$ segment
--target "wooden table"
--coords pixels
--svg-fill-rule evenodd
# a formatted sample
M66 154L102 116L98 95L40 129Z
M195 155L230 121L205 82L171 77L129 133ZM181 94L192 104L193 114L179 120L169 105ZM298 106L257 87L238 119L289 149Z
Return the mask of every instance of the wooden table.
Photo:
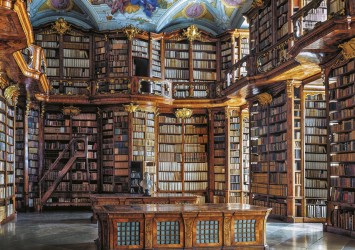
M266 220L272 208L268 208L244 204L224 203L222 204L149 204L127 205L99 205L94 207L94 212L97 214L99 222L99 230L98 249L166 249L170 248L179 249L197 249L201 248L222 249L243 249L247 248L258 249L262 249L266 248Z
M203 203L201 196L188 193L155 193L150 196L143 196L143 194L115 193L117 194L94 194L90 195L90 198L93 211L95 206L102 205L118 205L141 204L186 204L184 203L198 204ZM96 215L97 214L93 213L92 219L93 223L97 221Z

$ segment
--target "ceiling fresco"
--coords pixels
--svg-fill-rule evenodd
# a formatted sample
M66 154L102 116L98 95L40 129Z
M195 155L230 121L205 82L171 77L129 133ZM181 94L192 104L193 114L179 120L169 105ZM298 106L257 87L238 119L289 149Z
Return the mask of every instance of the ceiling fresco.
M35 27L56 21L59 17L63 17L67 21L85 29L93 29L103 31L120 29L129 25L133 25L143 30L159 33L172 31L178 29L185 28L190 25L193 24L206 31L215 35L219 34L229 29L242 28L247 28L247 24L244 19L243 14L250 7L252 0L33 0L30 6L30 16L32 24Z

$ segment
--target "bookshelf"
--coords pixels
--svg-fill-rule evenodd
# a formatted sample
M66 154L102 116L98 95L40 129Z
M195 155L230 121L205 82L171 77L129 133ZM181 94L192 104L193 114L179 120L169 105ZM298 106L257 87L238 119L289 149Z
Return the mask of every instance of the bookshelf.
M104 191L125 192L129 192L129 142L129 114L122 106L116 110L113 110L114 132L114 161L113 184L111 187L109 185L109 190L104 189Z
M72 31L70 35L65 33L62 37L63 37L62 47L63 45L63 79L80 78L90 78L91 68L91 43L92 36L87 35L77 31Z
M108 70L107 59L107 36L94 36L94 50L95 76L99 79L105 78L107 75Z
M101 148L102 152L101 161L101 182L102 188L100 189L104 192L113 192L114 182L114 167L115 163L114 146L114 127L113 110L106 110L102 111L101 118Z
M166 40L165 43L164 63L165 65L165 79L170 80L173 82L190 82L190 65L189 61L190 55L189 42L186 40L178 41Z
M215 82L217 79L217 61L216 46L216 42L204 42L194 41L192 47L192 54L193 62L192 60L193 74L193 82Z
M87 157L83 158L77 158L74 163L45 204L47 206L87 206L90 204L89 199L89 193L98 191L99 179L97 148L97 140L98 126L96 112L85 111L79 114L71 116L64 114L61 110L47 110L44 115L44 153L45 157L44 162L44 172L48 170L68 144L72 137L88 137L88 150ZM58 177L61 170L64 168L70 157L70 153L68 151L58 164L56 168L45 177L42 188L43 195L49 189ZM85 145L82 141L76 143L75 150L80 151L85 151Z
M221 51L220 54L221 68L220 66L221 74L221 78L225 80L225 84L224 88L229 87L233 81L238 80L247 75L246 65L243 64L243 66L234 71L230 71L231 67L240 60L249 54L249 48L250 44L249 37L249 30L237 29L227 35L221 36L220 47Z
M177 192L198 193L206 196L208 185L208 159L207 155L208 135L207 118L205 113L197 113L186 119L176 118L174 114L165 113L159 115L158 158L158 192Z
M246 109L244 109L233 107L228 110L229 117L228 122L228 132L229 142L227 145L228 158L229 158L226 171L227 187L228 192L226 195L228 203L236 203L249 204L249 170L249 124L248 113Z
M45 112L44 119L44 163L44 171L45 173L56 160L60 154L68 144L71 138L71 121L70 116L64 115L61 111L52 110ZM49 199L47 203L52 205L60 202L64 202L65 197L70 190L70 171L63 179L63 180ZM56 169L48 175L45 178L43 185L44 191L45 191L51 186L58 176L60 171L68 160L70 154L67 154L61 161Z
M212 112L213 125L213 170L213 203L222 203L226 202L226 195L228 179L226 171L228 171L227 162L226 158L228 158L228 151L229 137L227 136L228 132L228 124L225 123L229 121L226 118L225 110L221 110Z
M2 90L0 90L0 146L1 150L0 159L0 225L14 218L15 216L15 206L16 202L15 197L15 130L15 111L13 103L8 101L3 97L4 95Z
M54 77L59 77L61 74L61 68L63 67L61 58L60 45L61 43L59 34L55 34L46 32L39 32L35 34L35 38L36 44L44 49L47 65L46 72L47 76L51 78Z
M28 169L28 173L24 173L26 177L28 175L28 197L26 207L31 210L36 209L36 206L39 205L39 188L38 184L39 180L39 168L40 164L39 159L39 120L40 110L38 105L34 103L33 108L26 110L26 117L27 123L25 123L25 130L29 132L25 138L25 142L28 146L28 159L26 168Z
M132 39L132 50L131 55L132 53L133 71L133 75L136 76L143 76L147 77L150 76L150 64L149 57L151 52L150 51L150 46L148 41L141 38L136 38Z
M315 221L325 222L326 214L326 209L327 189L328 185L327 180L328 176L327 165L327 117L325 93L304 90L304 138L304 149L305 153L304 166L304 196L306 201L305 206L305 221L309 219Z
M108 42L109 43L108 48L108 65L109 69L108 76L111 77L125 77L129 76L129 71L128 56L129 58L128 49L128 44L129 44L127 39L123 37L109 37Z
M354 150L353 147L354 135L353 137L354 121L353 110L354 108L353 87L355 83L355 59L350 59L340 64L334 64L326 75L327 79L328 103L327 109L329 112L329 128L330 142L328 145L330 152L328 168L329 175L328 180L329 189L330 189L327 206L327 222L326 231L339 233L355 237L354 222L355 210L354 206L355 188L354 182L355 178Z
M15 137L16 141L15 150L15 167L16 199L16 211L23 211L26 205L25 198L25 177L24 173L25 157L25 147L24 124L24 111L23 107L17 106L16 109L16 126Z
M82 193L82 197L78 196L74 201L75 202L82 203L86 204L89 200L87 194L91 192L98 192L98 154L97 150L98 134L97 112L82 112L81 114L75 115L71 117L72 121L72 137L88 137L88 148L87 158L82 160L78 159L75 164L75 168L72 168L72 191ZM77 143L78 151L81 151L85 149L84 143Z
M301 169L296 169L300 164L299 148L295 146L297 136L300 136L299 127L293 125L299 117L294 115L298 108L297 103L299 99L295 93L293 86L286 91L286 89L281 90L274 96L269 95L269 102L263 105L256 101L251 103L250 117L251 155L250 164L251 172L250 172L252 200L253 204L258 205L267 206L273 208L272 215L277 218L296 222L301 215L302 203L301 189L303 182L300 182L301 174ZM293 145L288 148L287 145Z
M162 42L163 44L162 39L151 39L151 45L152 49L151 56L151 76L154 77L158 78L162 78L162 71L163 73L162 66Z

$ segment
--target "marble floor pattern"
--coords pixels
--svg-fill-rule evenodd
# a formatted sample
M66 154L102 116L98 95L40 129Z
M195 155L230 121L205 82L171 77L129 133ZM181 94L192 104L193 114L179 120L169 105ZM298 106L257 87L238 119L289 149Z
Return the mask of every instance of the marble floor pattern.
M90 222L91 213L89 211L83 212L79 211L73 212L48 212L38 213L18 213L16 220L0 226L0 250L77 250L81 249L86 250L92 250L97 249L94 241L97 237L97 225ZM314 224L310 223L298 224L291 224L282 222L275 220L269 220L267 224L267 242L269 249L293 249L346 250L355 250L355 239L322 231L322 224Z

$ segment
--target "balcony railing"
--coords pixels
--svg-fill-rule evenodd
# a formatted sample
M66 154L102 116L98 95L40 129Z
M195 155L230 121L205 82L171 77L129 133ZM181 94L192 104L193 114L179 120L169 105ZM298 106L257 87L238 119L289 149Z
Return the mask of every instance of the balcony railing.
M313 0L306 5L298 11L292 16L294 32L293 32L295 39L298 39L304 35L308 33L323 22L327 20L327 5L326 0ZM341 0L336 0L339 1Z

